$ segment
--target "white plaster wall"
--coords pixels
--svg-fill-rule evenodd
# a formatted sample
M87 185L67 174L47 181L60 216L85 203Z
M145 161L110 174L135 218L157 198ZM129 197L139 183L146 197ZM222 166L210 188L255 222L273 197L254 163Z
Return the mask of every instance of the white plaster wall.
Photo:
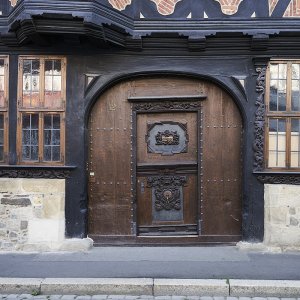
M264 207L265 216L264 217L264 244L268 246L291 247L300 247L300 186L293 185L265 184L265 194L264 198L265 202Z

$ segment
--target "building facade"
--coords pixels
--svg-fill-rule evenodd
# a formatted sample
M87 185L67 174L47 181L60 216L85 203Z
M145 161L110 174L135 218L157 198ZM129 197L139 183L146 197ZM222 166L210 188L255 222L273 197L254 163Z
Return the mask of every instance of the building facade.
M233 244L240 241L263 243L267 246L300 247L300 2L296 0L109 0L80 1L28 0L8 1L0 3L0 250L53 249L66 249L76 237L77 244L91 238L95 245L180 245Z

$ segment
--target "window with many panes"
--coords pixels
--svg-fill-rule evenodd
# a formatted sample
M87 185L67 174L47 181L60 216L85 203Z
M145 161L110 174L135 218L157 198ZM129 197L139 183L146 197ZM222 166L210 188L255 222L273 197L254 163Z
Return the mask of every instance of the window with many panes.
M266 103L266 154L266 167L271 168L295 170L300 168L300 61L271 61L269 65L267 76Z
M64 163L64 139L65 117L65 106L66 94L65 90L66 78L66 60L62 57L20 57L19 64L18 112L18 155L20 163L41 163L60 164Z
M8 57L6 56L0 56L0 163L6 163L7 161L8 149Z

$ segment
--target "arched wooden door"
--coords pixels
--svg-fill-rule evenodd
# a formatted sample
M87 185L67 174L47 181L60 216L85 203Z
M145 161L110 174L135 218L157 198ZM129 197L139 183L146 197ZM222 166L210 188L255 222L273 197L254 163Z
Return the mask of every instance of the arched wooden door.
M128 243L175 243L182 244L208 242L233 242L241 240L242 172L242 120L239 110L229 95L219 87L209 82L192 79L173 77L162 77L150 78L146 77L119 83L104 93L95 104L91 112L89 123L89 205L88 228L89 235L97 243L114 241Z

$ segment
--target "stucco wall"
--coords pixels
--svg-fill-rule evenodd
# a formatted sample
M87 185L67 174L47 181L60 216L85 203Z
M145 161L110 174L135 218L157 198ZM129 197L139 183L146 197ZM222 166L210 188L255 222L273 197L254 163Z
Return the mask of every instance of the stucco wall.
M265 220L264 222L265 226L264 243L269 246L277 246L300 247L300 186L294 185L281 185L265 184Z
M46 246L50 248L63 241L65 237L65 179L18 179L0 178L0 250L20 250L30 248L30 245L37 244Z

